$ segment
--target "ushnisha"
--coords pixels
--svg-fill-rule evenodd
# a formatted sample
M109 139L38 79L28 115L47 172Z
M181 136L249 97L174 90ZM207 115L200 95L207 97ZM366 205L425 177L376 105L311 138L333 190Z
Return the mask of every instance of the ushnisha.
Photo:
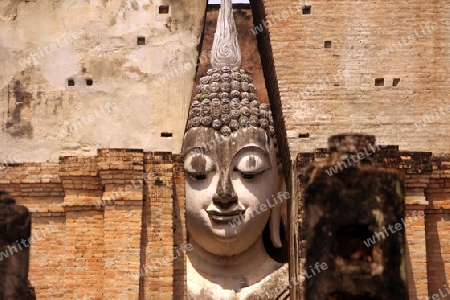
M209 69L207 76L201 78L196 90L197 94L194 98L189 110L188 122L186 127L186 131L193 127L211 127L220 132L222 135L227 136L240 128L246 128L250 126L259 127L265 130L272 136L274 136L274 130L272 116L271 112L267 104L260 104L255 94L256 89L252 83L252 78L246 74L244 70L235 67L231 69L226 66L219 69Z

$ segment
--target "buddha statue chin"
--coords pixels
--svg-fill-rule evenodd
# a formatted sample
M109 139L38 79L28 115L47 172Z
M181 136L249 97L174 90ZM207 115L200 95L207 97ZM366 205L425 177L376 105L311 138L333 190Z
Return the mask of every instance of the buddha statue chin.
M193 244L193 250L188 253L187 262L188 299L268 299L268 295L286 285L288 274L287 264L278 263L266 252L263 242L262 234L266 224L270 223L270 240L276 248L281 248L280 233L280 219L283 196L284 183L274 144L274 138L270 136L269 131L259 127L248 126L224 133L216 128L199 126L189 128L185 135L183 147L186 188L186 218L189 243Z

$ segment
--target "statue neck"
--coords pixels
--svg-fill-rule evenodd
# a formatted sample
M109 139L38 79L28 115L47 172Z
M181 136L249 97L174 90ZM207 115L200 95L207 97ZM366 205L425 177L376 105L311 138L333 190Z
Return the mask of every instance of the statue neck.
M230 277L248 273L253 271L257 272L268 267L271 268L277 264L266 252L263 243L262 237L261 235L252 246L242 253L232 256L222 256L213 254L205 250L192 238L190 238L190 242L193 246L193 250L188 253L188 258L194 269L196 269L198 273L206 274L213 276Z

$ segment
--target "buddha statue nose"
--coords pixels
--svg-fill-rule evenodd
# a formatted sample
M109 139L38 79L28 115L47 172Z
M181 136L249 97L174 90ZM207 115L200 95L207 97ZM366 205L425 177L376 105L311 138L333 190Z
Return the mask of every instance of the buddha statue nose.
M227 209L237 203L237 195L234 190L229 174L229 170L224 172L221 172L219 181L217 185L216 192L213 197L213 203L219 207L223 209Z

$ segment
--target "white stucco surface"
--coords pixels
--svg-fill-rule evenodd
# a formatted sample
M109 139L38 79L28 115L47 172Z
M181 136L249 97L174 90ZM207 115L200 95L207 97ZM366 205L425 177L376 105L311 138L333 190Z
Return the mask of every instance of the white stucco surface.
M138 148L147 151L170 151L179 154L195 73L195 66L203 23L206 0L187 0L177 1L170 5L167 13L160 13L160 1L140 0L118 1L92 1L68 0L56 2L44 1L20 1L6 0L0 2L0 123L2 127L0 134L0 162L10 159L9 163L56 161L63 155L94 155L98 148ZM138 37L145 37L145 45L137 45ZM172 137L161 137L161 132L172 133Z

